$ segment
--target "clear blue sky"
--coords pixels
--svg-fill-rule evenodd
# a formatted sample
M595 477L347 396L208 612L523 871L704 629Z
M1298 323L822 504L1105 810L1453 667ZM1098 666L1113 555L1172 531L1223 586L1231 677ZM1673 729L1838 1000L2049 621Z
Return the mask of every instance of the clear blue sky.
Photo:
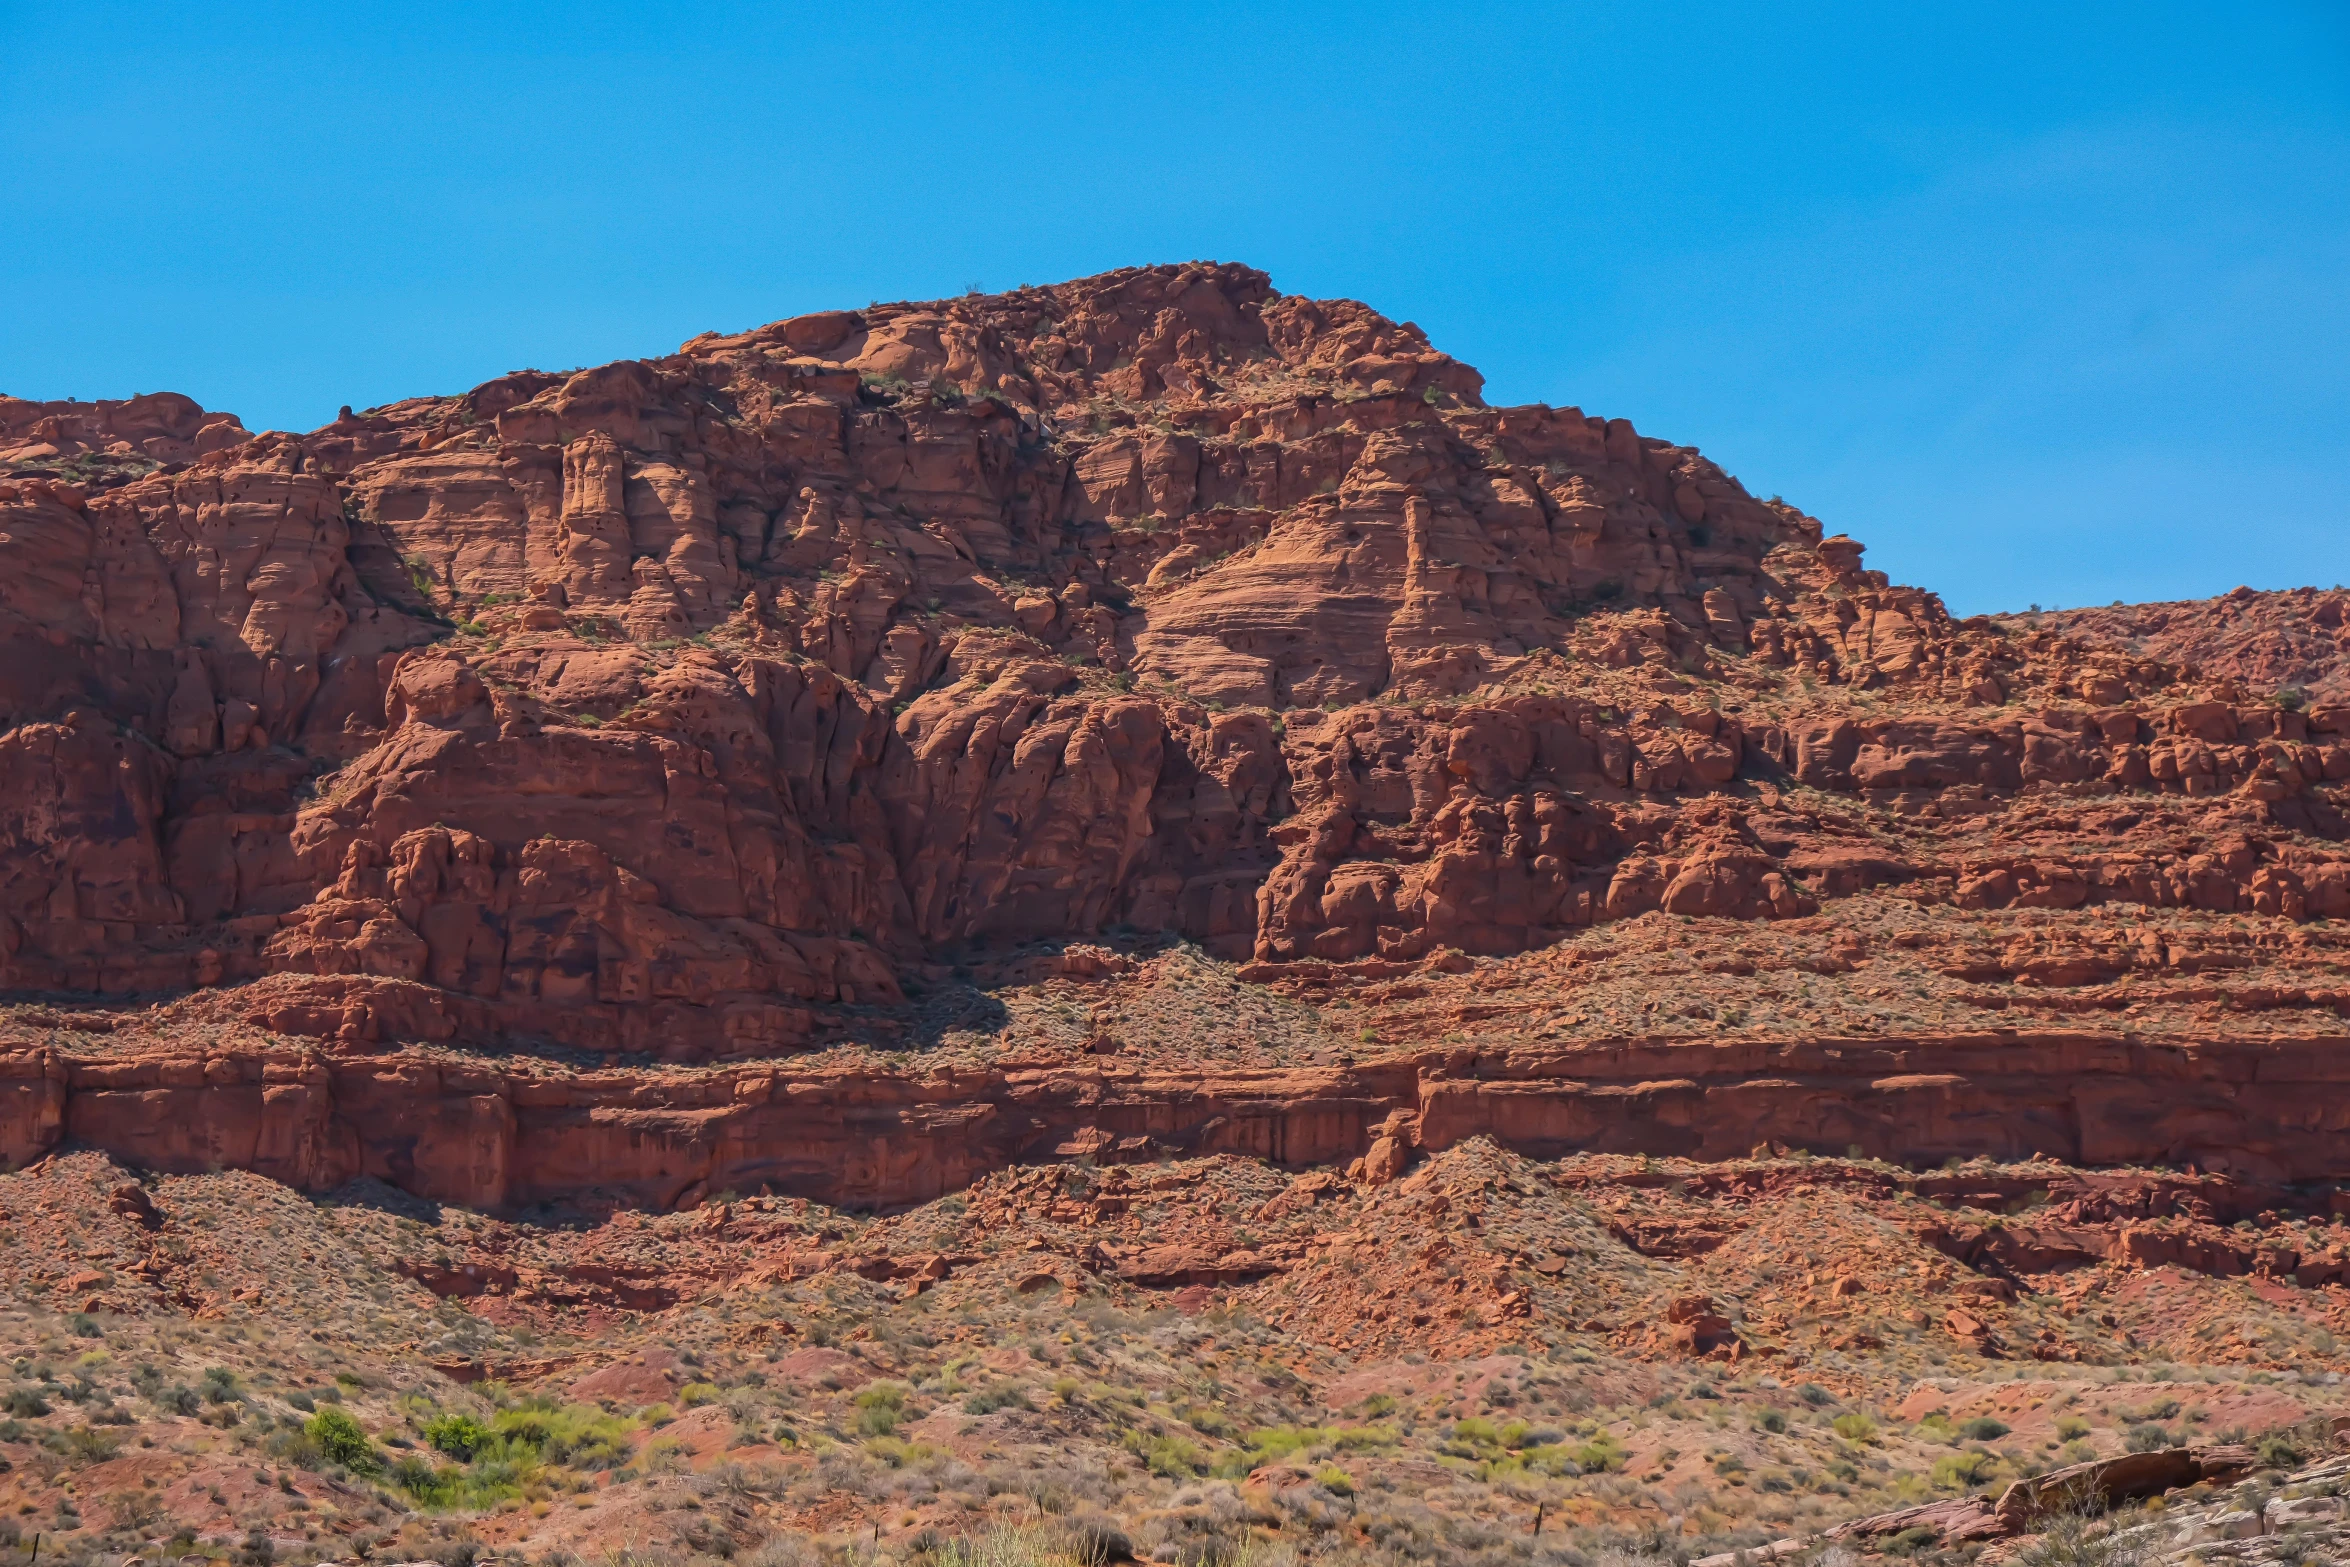
M1780 493L1871 544L1870 563L1942 592L1959 612L2350 579L2350 6L2326 3L2058 5L1057 5L104 7L0 2L0 391L46 399L176 388L261 426L310 428L349 404L464 388L511 368L599 363L812 308L1054 280L1133 263L1212 256L1264 266L1285 291L1364 298L1485 371L1493 400L1574 403L1703 448L1761 494Z

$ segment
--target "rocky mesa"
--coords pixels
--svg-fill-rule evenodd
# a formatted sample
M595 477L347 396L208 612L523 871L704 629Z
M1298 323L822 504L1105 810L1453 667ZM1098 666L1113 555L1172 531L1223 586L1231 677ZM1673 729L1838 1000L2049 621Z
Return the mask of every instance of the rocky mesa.
M1611 930L1686 925L1695 947L1748 939L1838 983L1799 1033L1912 1033L1879 1074L1935 1081L1938 1050L2060 990L2112 1029L2106 1051L2216 1049L2205 1015L2253 1012L2294 1034L2322 1081L2340 1025L2330 920L2350 913L2338 787L2350 777L2350 708L2327 706L2322 674L2284 694L2113 635L1949 616L1934 596L1864 568L1862 545L1742 486L1698 453L1575 409L1487 407L1476 372L1361 304L1287 297L1244 266L1136 269L1012 294L821 313L569 375L521 370L480 387L262 436L168 394L109 404L0 404L0 637L0 955L17 994L111 1000L215 996L207 1015L357 1054L426 1043L696 1064L905 1037L921 1002L1025 953L1107 942L1104 993L1141 944L1181 942L1259 985L1373 1006L1427 981L1582 992ZM1888 907L1914 928L1881 934L2001 990L1898 1018L1854 991ZM11 1158L63 1135L86 1076L181 1068L59 1064L22 1054ZM2235 1126L2147 1148L2318 1175L2330 1153L2275 1153L2275 1119L2242 1096ZM1657 1031L1644 1015L1434 1034L1496 1048L1636 1041ZM1765 1029L1752 1048L1671 1070L1706 1093L1803 1073ZM2073 1107L2055 1152L2094 1159L2096 1112ZM1750 1005L1723 999L1695 1020L1731 1036ZM1381 1034L1374 1054L1430 1034L1419 1016ZM1844 953L1792 956L1830 926ZM2271 984L2213 984L2257 960Z
M1249 267L1197 262L957 299L815 313L636 360L353 411L310 433L254 432L181 396L0 406L0 993L0 1550L86 1561L621 1560L667 1567L1000 1561L1539 1566L1854 1556L1922 1561L2290 1560L2343 1539L2340 1389L2350 1317L2350 702L2339 591L1970 619L1864 565L1864 546L1683 447L1573 408L1488 406L1477 373L1363 304L1285 296Z

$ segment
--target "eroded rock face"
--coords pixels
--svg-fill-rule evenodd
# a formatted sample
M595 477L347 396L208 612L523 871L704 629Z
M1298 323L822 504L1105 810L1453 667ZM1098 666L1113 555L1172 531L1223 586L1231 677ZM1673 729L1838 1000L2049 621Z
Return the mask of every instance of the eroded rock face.
M892 1003L921 966L970 951L1122 928L1172 932L1274 978L1289 964L1370 975L1454 953L1510 955L1643 913L1784 921L1877 886L1956 912L2136 903L2298 921L2350 913L2335 787L2350 779L2350 709L2287 710L2137 655L1950 618L1933 596L1864 569L1862 545L1744 489L1697 453L1571 409L1485 407L1477 374L1361 304L1284 297L1246 267L1147 267L1003 296L822 313L566 376L531 372L261 438L171 396L0 411L0 980L17 991L144 993L308 975L327 1034L345 1030L338 980L372 976L431 988L433 1027L691 1059L793 1047L845 1007ZM1883 828L1854 834L1805 803L1828 798L1884 815Z
M2008 623L2019 635L2069 638L2095 646L2133 647L2163 659L2194 667L2203 677L2232 680L2257 693L2296 692L2315 704L2337 703L2350 696L2350 594L2339 584L2262 593L2243 586L2212 599L2077 609L2008 617Z
M273 1047L246 1039L188 1051L156 1046L101 1056L27 1044L0 1053L0 1166L16 1168L71 1140L154 1170L245 1168L311 1191L372 1175L432 1198L480 1208L604 1198L663 1210L716 1190L785 1192L837 1204L900 1206L930 1200L1008 1165L1082 1156L1108 1164L1227 1152L1294 1166L1348 1166L1371 1187L1390 1183L1421 1156L1485 1139L1542 1158L1580 1149L1731 1161L1758 1147L1829 1147L1926 1163L1963 1154L2081 1164L2196 1164L2283 1184L2339 1176L2350 1108L2335 1091L2343 1039L2154 1049L2114 1033L1985 1034L1722 1048L1709 1041L1635 1040L1545 1051L1419 1050L1347 1067L1138 1069L1073 1060L956 1067L749 1063L686 1077L538 1069L367 1047L365 1030L388 1018L403 1038L454 1036L467 1020L434 989L413 982L344 980L337 1007L282 981L256 989L251 1021L288 1033L346 1031L338 1049ZM2231 1244L2226 1230L2139 1229L2091 1186L2037 1222L1995 1230L1939 1221L1918 1232L1928 1246L1993 1273L2109 1260L2324 1281L2350 1267L2341 1255L2303 1257ZM1669 1317L1689 1353L1725 1343L1728 1326L1702 1297ZM1635 1237L1641 1249L1673 1254L1672 1237ZM1967 1337L1970 1317L1952 1311L1949 1331Z

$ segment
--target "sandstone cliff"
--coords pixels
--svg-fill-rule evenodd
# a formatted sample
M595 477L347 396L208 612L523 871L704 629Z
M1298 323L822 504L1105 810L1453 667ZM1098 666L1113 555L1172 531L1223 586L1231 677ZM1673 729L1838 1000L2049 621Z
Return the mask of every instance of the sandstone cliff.
M278 974L418 980L472 1031L679 1056L756 1054L810 1040L840 1008L892 1003L937 961L1030 940L1166 930L1232 959L1392 966L1444 951L1506 956L1649 911L1774 921L1878 884L1957 909L2137 904L2303 919L2350 913L2332 786L2350 776L2350 710L2287 711L2141 655L1949 618L1936 598L1862 568L1862 548L1785 505L1757 500L1700 454L1572 409L1485 407L1475 372L1362 305L1286 297L1245 267L1150 267L1016 294L823 313L567 376L534 372L258 438L182 399L1 407L0 571L0 958L18 991L154 995ZM1818 800L1863 804L1884 820L1855 830L1822 818ZM2052 836L2032 802L2059 802L2070 830Z

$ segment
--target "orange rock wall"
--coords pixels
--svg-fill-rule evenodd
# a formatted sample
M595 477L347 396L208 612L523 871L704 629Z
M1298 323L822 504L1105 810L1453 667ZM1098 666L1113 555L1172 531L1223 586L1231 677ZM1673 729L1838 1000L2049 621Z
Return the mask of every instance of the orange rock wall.
M303 1049L97 1060L36 1046L0 1055L0 1158L15 1167L69 1140L163 1172L243 1167L313 1191L371 1175L428 1197L482 1207L597 1198L667 1207L725 1190L798 1194L838 1204L895 1205L925 1201L1011 1163L1082 1155L1107 1163L1194 1152L1236 1152L1301 1167L1364 1158L1368 1178L1391 1178L1416 1154L1484 1135L1538 1156L1585 1150L1730 1159L1766 1144L1932 1165L1953 1156L2050 1157L2077 1165L2181 1163L2276 1182L2350 1177L2350 1037L2291 1043L2157 1042L2081 1032L1768 1045L1634 1042L1498 1054L1428 1052L1359 1067L1173 1072L1068 1066L898 1073L746 1065L675 1077L616 1071L553 1076L405 1055L336 1055Z

